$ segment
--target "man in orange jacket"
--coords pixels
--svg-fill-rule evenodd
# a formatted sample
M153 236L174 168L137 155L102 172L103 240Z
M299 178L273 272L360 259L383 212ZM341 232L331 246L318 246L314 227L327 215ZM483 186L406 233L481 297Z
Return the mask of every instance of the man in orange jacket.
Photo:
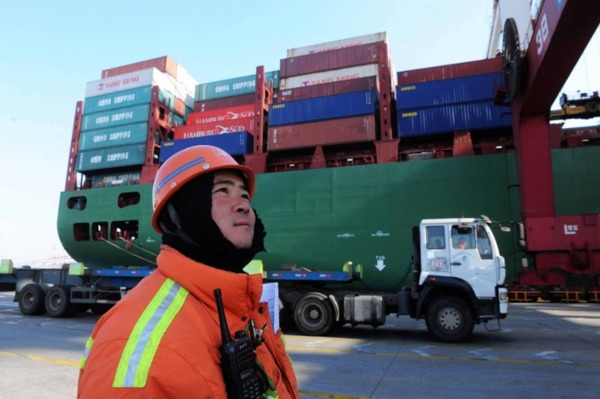
M264 250L264 226L250 205L255 183L254 172L249 168L241 165L219 148L208 146L195 146L173 155L160 168L154 181L152 226L163 236L163 244L157 259L158 268L141 282L99 320L88 341L82 358L78 389L78 398L227 398L227 388L221 367L220 347L222 343L219 318L214 293L217 288L221 289L226 319L232 336L239 331L248 331L256 354L256 374L262 398L299 398L296 380L290 359L286 354L280 330L273 331L266 303L258 303L263 289L261 275L246 275L242 269L260 251Z

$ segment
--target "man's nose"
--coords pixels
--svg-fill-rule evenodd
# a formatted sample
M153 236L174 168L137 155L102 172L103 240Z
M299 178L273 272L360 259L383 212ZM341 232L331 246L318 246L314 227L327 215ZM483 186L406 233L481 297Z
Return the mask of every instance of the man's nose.
M250 205L248 200L243 198L239 198L234 205L234 208L236 212L248 212L250 209Z

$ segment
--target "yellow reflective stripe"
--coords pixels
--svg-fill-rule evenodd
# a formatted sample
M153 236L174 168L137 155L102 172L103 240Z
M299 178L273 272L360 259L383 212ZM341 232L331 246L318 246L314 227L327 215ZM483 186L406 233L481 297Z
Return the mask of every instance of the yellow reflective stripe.
M172 280L167 278L152 300L148 305L138 320L123 351L113 382L113 387L145 387L150 367L163 335L183 305L189 292Z
M90 336L86 342L83 354L80 363L80 369L83 369L87 360L90 351L94 341L94 339Z
M264 399L279 399L279 397L278 393L274 391L269 390L262 395Z

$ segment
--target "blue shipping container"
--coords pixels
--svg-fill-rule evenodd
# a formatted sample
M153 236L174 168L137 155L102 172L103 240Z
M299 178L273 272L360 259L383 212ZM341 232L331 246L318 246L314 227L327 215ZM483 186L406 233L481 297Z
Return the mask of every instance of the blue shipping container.
M148 123L139 123L136 124L120 126L104 129L97 129L89 131L85 131L80 134L78 149L81 151L86 150L112 147L133 144L146 143L148 134Z
M105 128L142 122L147 122L149 117L150 109L150 104L145 104L120 109L105 111L82 116L81 131Z
M492 73L451 79L447 79L406 85L399 85L396 89L396 109L401 110L412 109L433 106L445 105L486 100L492 100L494 96L495 87L502 82L502 75L499 73Z
M501 107L494 105L492 101L476 102L406 110L397 113L398 134L399 138L406 137L422 136L459 131L509 127L513 125L509 107Z
M161 164L174 154L186 148L197 145L210 145L218 147L222 149L233 156L242 155L252 153L253 145L253 136L249 133L244 131L242 132L228 133L224 134L185 139L166 141L161 144L160 159Z
M306 99L274 104L269 106L269 114L268 119L270 127L276 126L331 119L371 114L375 113L377 106L377 93L371 90L347 93L328 96L315 97Z

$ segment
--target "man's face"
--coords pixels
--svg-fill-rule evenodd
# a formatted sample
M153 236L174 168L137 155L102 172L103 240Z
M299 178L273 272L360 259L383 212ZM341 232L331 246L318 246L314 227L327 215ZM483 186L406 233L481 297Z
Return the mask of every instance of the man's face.
M253 240L254 228L256 217L254 212L250 205L249 194L248 189L239 175L233 172L225 171L217 171L214 175L214 182L212 192L212 204L211 215L214 221L220 229L224 237L228 240L238 249L246 249L251 247Z

